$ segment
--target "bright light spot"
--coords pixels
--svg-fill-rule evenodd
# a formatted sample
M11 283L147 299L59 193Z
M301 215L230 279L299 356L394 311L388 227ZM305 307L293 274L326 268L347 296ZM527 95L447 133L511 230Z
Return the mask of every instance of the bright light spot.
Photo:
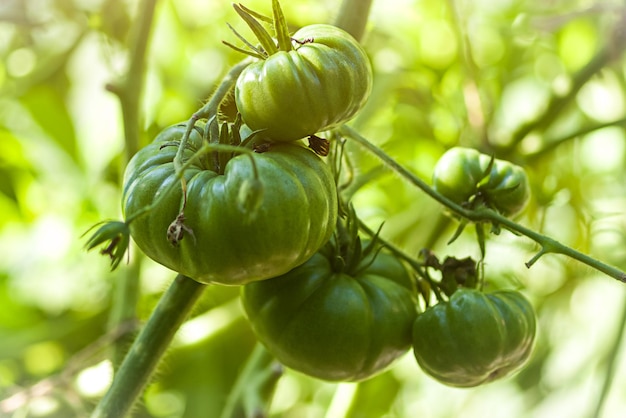
M62 366L64 359L64 350L60 347L58 343L51 341L31 345L23 353L25 367L31 374L38 375L47 375L57 370Z
M120 151L123 140L122 125L120 121L119 102L115 96L106 92L102 87L115 78L109 69L109 65L103 61L101 40L96 34L85 37L68 62L68 74L71 79L71 88L68 103L76 131L76 138L80 146L81 156L90 172L99 177L115 155Z
M342 383L338 384L334 395L329 406L325 418L344 417L349 411L350 407L357 392L358 387L359 386L353 383Z
M148 410L153 416L160 417L174 417L181 416L185 408L185 401L182 394L172 391L164 391L160 392L148 391L145 400L146 406Z
M43 417L48 416L54 413L60 406L58 400L51 397L45 396L40 396L42 397L37 397L29 401L28 408L28 416L37 417L41 416Z
M237 297L235 300L217 308L212 309L204 314L194 318L188 321L182 325L176 336L176 343L182 345L188 345L196 343L210 337L228 326L242 315L241 309L239 305L239 300Z
M471 29L469 35L472 41L472 54L476 64L480 67L486 67L498 64L505 52L505 46L498 31L490 27L483 25Z
M273 399L270 408L270 416L280 416L281 413L294 407L300 398L301 394L301 388L300 384L296 378L289 374L285 374L278 381Z
M457 45L453 30L450 26L448 22L441 20L425 21L420 29L419 44L419 57L425 64L435 68L442 69L448 67L456 57L457 49Z
M214 82L217 77L223 73L225 62L225 58L222 51L214 49L206 49L194 54L191 58L188 69L188 73L191 83L199 85L207 85Z
M110 385L113 377L113 367L109 360L106 360L94 366L85 369L80 372L76 378L75 384L78 392L82 395L88 397L97 397L103 395Z
M388 48L383 48L375 54L374 59L374 66L378 72L385 73L394 73L402 64L402 57L395 50Z
M14 77L23 77L31 73L35 67L37 58L35 54L31 49L25 48L14 50L8 57L6 63L8 73Z
M502 104L497 114L498 124L498 128L511 131L519 125L532 119L539 113L543 111L548 98L549 92L545 85L534 78L523 78L508 84L503 92L501 99Z
M571 71L579 68L586 64L591 58L596 48L596 43L597 39L596 30L590 21L580 19L574 20L567 24L560 32L558 43L559 54L567 69Z
M584 166L590 170L597 172L606 172L622 170L624 165L624 156L626 149L624 134L622 128L611 127L596 131L587 135L582 142L581 155L583 159L582 162Z
M537 77L542 80L548 82L552 82L555 78L564 73L563 65L559 57L553 54L547 53L542 53L536 60L534 66L534 71Z
M597 78L592 80L583 86L577 96L577 103L581 110L590 117L601 122L608 122L619 118L623 116L625 109L623 90L620 82L614 74L609 72L604 72L602 78Z
M150 259L144 258L145 261L142 264L142 278L141 282L142 292L146 294L153 294L162 293L167 287L172 280L172 271L155 262ZM135 252L139 251L135 246Z

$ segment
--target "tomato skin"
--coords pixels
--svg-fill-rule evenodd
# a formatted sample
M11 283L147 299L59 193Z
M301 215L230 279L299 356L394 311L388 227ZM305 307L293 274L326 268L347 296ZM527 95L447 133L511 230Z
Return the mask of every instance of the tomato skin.
M352 118L364 105L372 89L372 71L367 55L358 42L346 32L332 25L316 24L304 27L295 33L292 38L302 41L309 39L314 41L299 45L292 52L280 51L247 67L237 80L235 91L236 104L244 122L254 130L265 130L263 135L272 141L289 141L299 139L336 126Z
M188 190L184 224L194 232L187 233L176 247L167 240L168 227L181 211L182 194L173 164L179 141L185 130L185 124L168 127L158 135L153 142L138 152L128 164L125 175L123 195L123 208L126 218L154 202L156 196L166 192L171 183L176 183L159 205L130 223L131 235L138 246L148 257L169 268L203 283L215 283L237 285L280 275L305 262L330 238L335 226L337 214L336 187L329 167L311 151L298 144L275 144L266 152L252 154L264 189L253 220L245 222L238 195L244 180L253 178L252 163L247 155L237 155L229 161L222 176L208 168L209 156L191 165L185 172ZM188 143L197 150L204 140L199 129L193 129ZM189 149L185 151L185 159L189 158L194 151ZM174 145L161 148L164 144L173 141Z
M451 297L449 301L440 303L419 314L413 326L413 346L416 359L422 370L437 380L447 385L459 387L474 387L503 377L519 369L528 359L532 351L536 329L536 320L533 308L526 298L516 291L502 291L486 294L474 289L459 289Z
M366 379L387 369L393 361L408 351L411 343L411 327L416 315L416 303L410 278L404 266L391 255L379 253L372 265L366 266L371 257L361 263L362 270L355 275L335 272L327 256L318 251L309 261L286 274L277 278L248 284L242 288L242 302L253 329L259 339L276 358L286 366L314 377L331 381L358 381Z
M491 157L469 148L455 147L443 154L436 164L433 175L433 187L440 193L451 200L459 204L463 204L479 193L486 204L497 210L505 216L514 217L523 211L529 199L530 193L528 178L523 168L507 161L495 159L486 182L482 182L490 163Z

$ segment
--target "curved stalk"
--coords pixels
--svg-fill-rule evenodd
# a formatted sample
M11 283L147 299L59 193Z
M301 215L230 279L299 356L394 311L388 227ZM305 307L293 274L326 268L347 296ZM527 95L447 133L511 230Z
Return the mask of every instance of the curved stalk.
M125 77L117 84L106 86L110 91L117 95L121 105L125 143L123 160L121 166L121 173L128 162L139 149L141 120L140 111L140 105L145 77L145 59L157 0L144 0L139 7L138 22L134 26L131 36L129 52L130 63ZM139 282L140 268L138 260L134 260L124 272L124 277L115 283L113 304L109 320L109 329L115 329L121 324L135 319L137 302L139 298ZM134 333L131 332L117 340L113 347L113 361L115 368L121 363L128 347L134 337Z
M591 267L619 281L626 283L626 273L567 246L549 237L518 224L511 220L490 209L469 210L442 196L421 179L406 169L377 147L355 131L347 126L343 126L338 130L342 134L358 143L380 159L392 169L434 199L446 207L452 212L458 216L474 222L485 222L500 226L510 231L526 236L540 245L540 251L525 266L530 267L542 256L549 253L553 253L565 255Z
M188 139L192 129L197 121L202 118L209 118L217 114L219 105L234 87L238 77L241 73L252 61L249 59L245 59L232 67L222 80L219 86L213 93L208 101L204 106L194 113L187 123L186 131L181 139L177 154L174 159L174 166L178 174L182 169L182 160Z
M178 275L159 302L145 326L139 334L115 376L111 386L92 414L90 418L121 418L127 415L136 399L142 392L148 382L158 363L179 328L206 286L183 275Z

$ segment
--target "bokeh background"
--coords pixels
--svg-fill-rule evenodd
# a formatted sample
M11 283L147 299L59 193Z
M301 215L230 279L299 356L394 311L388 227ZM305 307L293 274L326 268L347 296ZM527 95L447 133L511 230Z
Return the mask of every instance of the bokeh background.
M129 37L143 11L139 0L4 0L0 5L0 417L82 417L89 414L110 383L113 368L110 348L122 332L138 325L130 320L122 328L110 326L118 284L139 273L138 321L145 321L174 274L131 249L130 261L111 273L107 258L84 251L84 231L103 219L119 219L125 144L120 100L105 87L122 79L130 63ZM437 158L450 146L467 145L526 166L532 183L533 201L519 222L621 269L626 269L626 98L625 23L626 5L618 0L375 0L364 42L375 72L374 92L364 112L350 124L423 179L429 180ZM562 256L546 255L528 270L524 265L538 249L529 239L505 232L489 238L484 269L488 288L520 288L537 308L540 326L534 355L526 368L513 377L474 389L450 389L422 374L410 352L388 371L363 383L325 383L288 370L278 384L270 415L278 417L399 417L616 418L626 416L626 363L621 332L626 318L626 285ZM141 145L145 145L161 128L186 119L200 106L230 66L243 58L220 41L237 42L226 22L248 36L249 32L227 0L158 0L146 60L145 86L140 106ZM136 417L212 417L218 415L256 340L242 313L236 287L210 287L179 334L136 409ZM479 257L479 252L470 228L452 245L445 245L457 226L437 203L387 170L355 145L348 148L363 184L353 198L359 215L374 229L384 220L383 236L412 255L427 246L440 256ZM285 13L292 27L332 20L338 4L335 0L282 0ZM270 0L246 0L247 7L270 14ZM529 121L535 129L523 131Z

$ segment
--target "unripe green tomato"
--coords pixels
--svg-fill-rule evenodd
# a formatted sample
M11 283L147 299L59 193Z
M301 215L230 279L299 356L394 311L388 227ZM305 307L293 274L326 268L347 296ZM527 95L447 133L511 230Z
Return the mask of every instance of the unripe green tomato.
M465 204L478 194L486 204L508 217L513 217L521 213L526 206L530 196L530 190L527 176L523 168L507 161L495 159L490 171L487 172L491 157L469 148L454 147L442 155L435 166L433 176L433 185L436 191L458 204Z
M293 369L317 378L333 381L360 381L373 376L385 370L399 357L407 352L411 343L411 329L416 313L416 303L410 277L402 264L390 254L380 253L371 265L371 256L362 261L356 274L335 271L326 255L319 252L303 265L277 278L248 284L242 288L242 301L248 318L257 337L280 362Z
M346 32L332 25L317 24L303 27L292 36L303 43L290 52L280 51L247 67L238 78L235 90L235 102L244 122L253 130L264 130L263 136L271 141L288 141L300 139L343 123L352 118L364 106L372 87L372 70L366 53L356 40Z
M463 387L473 387L490 382L508 375L522 367L528 359L532 351L536 330L536 317L530 302L517 291L502 291L486 294L474 289L458 289L447 302L441 302L418 315L413 327L413 347L415 357L422 370L440 382L450 386Z
M258 178L254 177L250 156L241 154L235 156L226 164L223 175L215 172L209 154L198 159L183 173L187 183L187 200L182 223L178 231L181 239L174 246L168 236L170 224L179 216L182 205L182 191L173 164L180 140L186 128L184 123L164 129L152 143L139 151L128 164L125 175L123 194L123 209L127 219L159 199L159 205L130 223L131 236L145 254L160 264L203 283L238 285L252 281L266 279L285 273L309 259L330 237L335 227L337 215L337 203L335 182L328 165L310 150L297 143L274 144L265 152L252 154L258 170ZM193 129L184 156L185 162L201 147L203 139L201 129Z

